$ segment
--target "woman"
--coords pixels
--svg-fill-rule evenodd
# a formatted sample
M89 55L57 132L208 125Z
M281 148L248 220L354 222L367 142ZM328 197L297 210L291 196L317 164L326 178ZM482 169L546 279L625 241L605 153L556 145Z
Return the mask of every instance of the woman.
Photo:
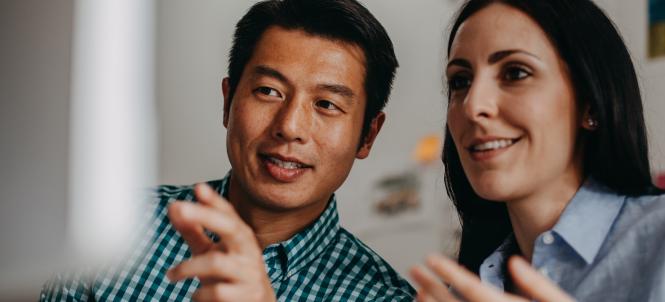
M459 263L467 269L439 256L428 257L427 265L433 274L421 267L412 271L414 280L420 285L419 300L424 301L456 301L457 297L472 301L521 301L520 296L545 301L562 301L571 299L565 292L582 301L665 301L665 197L651 182L646 133L638 83L630 57L622 40L610 20L590 0L470 0L463 6L453 26L449 40L446 72L449 91L448 118L443 160L446 170L446 183L449 195L457 207L462 223L462 235ZM450 284L456 295L450 294L439 278ZM511 255L520 255L542 274L537 273L523 259Z

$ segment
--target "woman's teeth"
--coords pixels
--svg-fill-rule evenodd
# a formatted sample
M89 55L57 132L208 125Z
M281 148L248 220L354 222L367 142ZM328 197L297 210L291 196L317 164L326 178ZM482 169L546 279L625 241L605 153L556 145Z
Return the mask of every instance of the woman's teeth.
M490 141L480 144L472 146L471 149L473 151L486 151L498 149L505 148L515 143L516 141L517 140L503 139L502 140L498 140Z

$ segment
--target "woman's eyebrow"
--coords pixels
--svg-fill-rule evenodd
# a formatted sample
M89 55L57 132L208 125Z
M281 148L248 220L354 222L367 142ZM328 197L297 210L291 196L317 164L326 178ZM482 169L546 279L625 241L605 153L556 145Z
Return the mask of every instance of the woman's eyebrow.
M471 63L467 60L459 58L451 60L447 65L447 69L448 68L452 66L458 66L471 69L472 68Z
M515 49L510 49L508 50L504 50L498 51L492 54L488 57L488 62L489 64L493 64L498 62L506 57L516 53L519 53L527 55L532 57L540 61L542 60L537 56L529 52L523 50Z

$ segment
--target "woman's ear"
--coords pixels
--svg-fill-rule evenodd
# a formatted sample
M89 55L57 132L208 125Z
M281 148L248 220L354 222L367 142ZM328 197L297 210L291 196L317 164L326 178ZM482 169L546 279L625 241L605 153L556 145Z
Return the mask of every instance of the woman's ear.
M587 105L584 111L584 113L582 119L582 127L587 130L592 131L596 130L599 126L599 124L598 120L594 116L590 106Z

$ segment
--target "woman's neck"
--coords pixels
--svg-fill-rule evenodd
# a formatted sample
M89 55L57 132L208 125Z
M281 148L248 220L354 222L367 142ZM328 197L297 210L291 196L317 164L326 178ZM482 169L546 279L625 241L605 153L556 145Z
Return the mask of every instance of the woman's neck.
M522 255L531 263L536 238L545 231L552 229L559 219L565 208L571 200L581 185L583 180L580 175L579 177L564 177L533 194L521 199L510 201L506 203L514 235Z

